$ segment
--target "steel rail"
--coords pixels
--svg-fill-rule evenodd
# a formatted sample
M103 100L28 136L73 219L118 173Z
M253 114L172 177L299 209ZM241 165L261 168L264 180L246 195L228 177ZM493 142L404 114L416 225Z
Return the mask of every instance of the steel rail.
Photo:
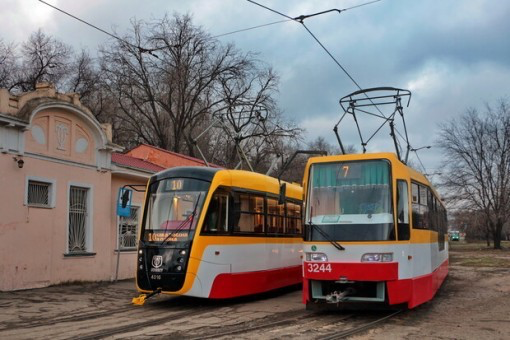
M334 332L322 337L317 338L323 340L327 340L342 339L347 337L367 330L380 323L389 319L403 311L399 310L370 322L344 331L338 332Z

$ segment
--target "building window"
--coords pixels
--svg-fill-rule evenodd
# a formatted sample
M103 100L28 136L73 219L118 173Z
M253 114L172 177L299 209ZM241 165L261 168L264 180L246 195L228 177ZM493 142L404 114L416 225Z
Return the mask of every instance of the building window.
M119 250L132 250L136 248L137 234L138 227L139 223L139 214L140 208L135 206L131 206L130 212L130 216L123 216L119 217Z
M89 229L88 227L89 223L88 219L89 211L88 202L89 188L74 186L70 186L69 197L69 217L68 232L69 236L68 241L68 249L70 254L87 252L87 241Z
M24 204L31 207L46 208L52 208L55 206L54 197L55 185L55 181L43 178L37 177L27 177L26 180L25 193Z
M50 183L47 183L28 180L28 186L27 201L28 205L34 205L46 207L49 207L49 199Z

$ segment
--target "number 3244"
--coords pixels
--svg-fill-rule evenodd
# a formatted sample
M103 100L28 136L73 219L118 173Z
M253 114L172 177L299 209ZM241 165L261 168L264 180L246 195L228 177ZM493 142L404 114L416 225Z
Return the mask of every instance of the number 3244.
M307 271L310 272L318 273L319 272L330 272L332 271L331 266L331 264L326 264L312 263L308 263L307 266Z

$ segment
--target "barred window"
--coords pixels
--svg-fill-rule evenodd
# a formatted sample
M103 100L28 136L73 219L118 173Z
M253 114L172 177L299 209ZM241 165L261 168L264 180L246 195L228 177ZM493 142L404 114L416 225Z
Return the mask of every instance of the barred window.
M139 221L139 212L140 208L135 206L131 206L130 212L130 216L123 216L119 217L119 245L121 250L132 249L136 249L137 233Z
M69 194L69 213L68 236L69 234L68 245L69 253L82 253L87 251L87 235L90 231L88 229L88 193L89 189L75 186L71 186Z
M32 206L49 207L51 202L50 195L51 183L43 182L40 181L28 180L27 199L27 204Z

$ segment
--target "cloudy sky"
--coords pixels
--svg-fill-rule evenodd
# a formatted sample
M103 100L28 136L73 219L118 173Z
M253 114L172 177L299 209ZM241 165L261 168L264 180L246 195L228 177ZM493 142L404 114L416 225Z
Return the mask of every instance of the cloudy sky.
M485 102L494 103L501 98L510 99L510 1L498 0L383 0L376 3L348 10L339 14L334 12L307 19L305 23L350 74L362 88L389 86L412 90L411 104L405 111L411 144L415 148L434 144L439 122L459 116L469 108L483 109ZM257 29L220 37L221 42L234 42L241 50L257 52L260 59L273 66L281 78L280 84L279 103L286 117L307 130L307 141L322 136L336 144L332 129L342 112L337 100L358 89L353 83L320 47L299 23L289 21ZM129 29L129 21L133 18L147 20L162 17L164 13L190 13L196 23L214 36L241 29L286 19L244 0L46 0L52 4L109 31L114 30L122 35ZM35 0L0 0L0 37L6 42L22 42L34 31L39 28L78 49L85 48L93 51L109 37ZM371 0L328 0L318 1L290 0L284 1L261 0L257 2L293 17L333 9L344 9L365 3ZM441 157L440 149L420 150L419 155L429 173L437 171ZM341 130L347 144L359 145L352 119L342 123ZM387 127L369 147L370 151L391 150ZM376 124L366 117L360 123L368 128Z

